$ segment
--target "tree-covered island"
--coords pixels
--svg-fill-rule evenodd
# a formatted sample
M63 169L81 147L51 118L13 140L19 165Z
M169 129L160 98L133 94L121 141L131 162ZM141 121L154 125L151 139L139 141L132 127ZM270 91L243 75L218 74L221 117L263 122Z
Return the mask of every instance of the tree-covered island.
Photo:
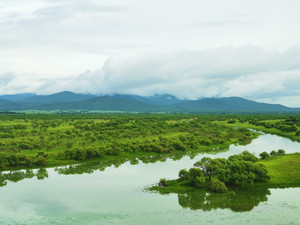
M193 167L188 170L184 169L180 170L178 179L170 180L163 178L159 181L158 185L148 188L150 191L158 191L162 193L175 192L175 193L194 190L205 190L218 193L224 193L229 191L227 190L245 190L254 187L292 187L300 185L300 174L299 170L300 162L300 154L298 153L285 155L285 151L281 149L277 151L272 151L270 156L267 152L260 154L261 160L249 152L245 151L240 154L231 156L227 159L223 158L217 158L213 159L208 157L204 157L199 161L195 163Z

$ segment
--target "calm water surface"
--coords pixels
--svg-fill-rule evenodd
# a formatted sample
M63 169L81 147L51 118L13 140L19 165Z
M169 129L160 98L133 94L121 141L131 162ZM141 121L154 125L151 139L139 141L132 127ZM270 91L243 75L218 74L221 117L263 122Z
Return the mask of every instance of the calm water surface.
M292 225L300 224L300 188L274 189L268 189L250 193L231 193L227 195L210 194L203 192L188 195L184 194L175 194L163 195L143 191L144 187L155 183L162 177L171 179L176 178L179 170L185 168L189 168L204 156L215 157L225 157L247 150L257 155L263 151L269 152L273 150L284 149L287 153L300 152L300 143L294 142L284 138L273 135L262 135L247 146L230 146L230 150L212 154L200 154L196 156L185 156L178 160L166 159L152 163L144 163L142 162L158 160L145 159L122 163L118 162L113 166L106 167L96 164L62 168L53 168L45 170L34 170L33 172L38 174L39 180L36 176L16 182L7 181L7 185L0 187L0 224L27 224L74 224L78 225L89 224L120 224L124 225L131 224L198 224L265 224L288 224Z

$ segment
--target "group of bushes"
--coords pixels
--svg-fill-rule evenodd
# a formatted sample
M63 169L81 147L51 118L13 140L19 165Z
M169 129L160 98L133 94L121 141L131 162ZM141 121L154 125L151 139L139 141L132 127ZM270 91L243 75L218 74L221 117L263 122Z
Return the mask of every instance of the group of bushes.
M179 172L179 179L174 182L176 183L193 186L197 188L205 188L213 192L219 192L219 193L228 191L228 187L233 188L240 188L245 189L249 187L254 183L264 181L271 178L268 176L266 167L262 164L258 162L258 158L252 154L246 151L245 150L242 154L230 156L228 159L220 158L213 159L206 157L202 158L201 160L195 163L193 168L189 169L188 171L184 169ZM173 182L163 179L159 183L160 186L167 186Z
M249 122L251 123L258 126L263 126L266 128L274 128L283 132L295 133L296 136L299 136L300 134L300 130L297 129L297 120L286 119L275 123L263 121L259 121L253 120Z
M47 159L48 155L46 153L42 152L38 152L36 156L33 157L24 155L19 153L15 154L7 154L3 152L0 152L0 168L11 167L16 167L20 166L31 167L34 165L41 166L45 166L47 163Z
M266 152L266 151L259 154L259 155L262 159L266 159L270 157L271 156L278 156L286 154L284 153L286 152L282 149L277 150L279 151L272 150L270 153L270 154Z

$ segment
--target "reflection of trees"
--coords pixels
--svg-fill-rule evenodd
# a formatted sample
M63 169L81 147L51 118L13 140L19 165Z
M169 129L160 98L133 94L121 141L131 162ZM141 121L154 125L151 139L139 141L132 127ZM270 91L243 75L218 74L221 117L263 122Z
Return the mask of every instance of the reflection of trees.
M151 154L138 157L134 158L133 157L117 159L101 161L89 162L90 163L77 164L64 167L56 168L54 169L60 174L68 175L79 174L90 174L98 170L103 172L107 168L113 166L117 168L128 161L132 165L136 165L141 162L147 164L149 163L164 162L168 159L175 161L181 160L184 156L188 156L192 159L201 153L198 151L193 151L185 152L173 152L169 154L163 153L165 154ZM17 182L25 179L29 179L35 177L39 180L44 180L42 179L48 178L48 173L45 168L41 168L34 173L32 169L25 170L5 172L0 172L0 187L7 185L7 181ZM209 150L210 154L216 154L222 151L227 151L229 148L224 148L220 149L213 149ZM202 152L208 152L207 151Z
M225 194L212 193L208 193L204 191L191 192L187 193L182 193L178 194L178 201L181 207L185 208L189 208L193 210L198 210L209 211L213 209L231 209L232 211L239 212L250 211L256 206L258 206L260 202L264 202L268 200L267 195L270 195L270 191L267 189L257 189L259 190L254 190L230 192Z
M48 173L46 169L44 168L40 168L35 174L32 169L27 169L25 172L24 170L18 171L11 171L3 173L0 173L0 186L4 186L7 185L7 181L10 181L15 183L25 179L30 179L36 176L39 180L43 179L48 178Z
M36 176L38 180L45 180L43 179L48 178L48 172L45 168L41 168L37 171Z
M55 172L56 171L60 174L68 175L81 174L90 174L98 170L103 171L107 168L113 166L117 168L128 161L131 165L136 165L140 163L141 162L145 164L152 163L160 162L164 162L168 159L175 161L181 160L184 156L188 156L192 159L196 156L200 154L201 153L194 151L190 151L192 152L175 153L165 154L150 154L146 156L142 156L135 158L130 157L130 158L115 159L111 160L102 161L98 161L86 163L70 165L65 167L55 168ZM220 153L220 151L224 151L228 150L228 148L226 148L221 149L213 149L213 151L209 153Z
M7 181L18 182L24 179L29 179L34 177L35 175L33 171L29 169L25 171L11 171L7 173L0 173L0 186L5 186L7 183Z

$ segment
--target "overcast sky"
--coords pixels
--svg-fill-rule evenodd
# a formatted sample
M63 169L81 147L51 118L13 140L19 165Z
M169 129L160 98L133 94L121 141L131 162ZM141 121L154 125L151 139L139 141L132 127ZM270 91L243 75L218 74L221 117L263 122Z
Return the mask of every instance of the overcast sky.
M48 94L66 90L83 93L106 94L114 93L148 95L169 93L180 98L195 99L205 97L239 96L254 100L300 107L300 0L294 0L167 0L23 0L0 0L0 94L29 93Z

